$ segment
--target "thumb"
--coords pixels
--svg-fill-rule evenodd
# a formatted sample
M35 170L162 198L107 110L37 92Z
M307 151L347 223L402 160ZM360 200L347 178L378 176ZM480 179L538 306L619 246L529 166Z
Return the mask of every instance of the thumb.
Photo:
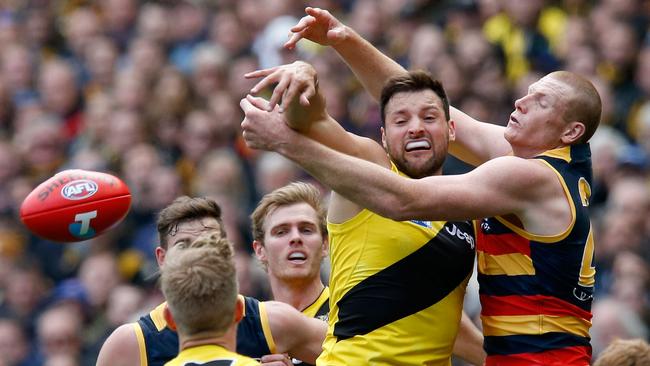
M256 108L248 101L246 97L241 99L239 104L242 111L246 114Z
M327 38L335 42L341 41L343 38L343 32L339 29L332 29L327 32Z
M268 108L269 102L264 99L260 97L256 97L249 94L246 97L247 101L254 107L261 110L265 110L265 112Z

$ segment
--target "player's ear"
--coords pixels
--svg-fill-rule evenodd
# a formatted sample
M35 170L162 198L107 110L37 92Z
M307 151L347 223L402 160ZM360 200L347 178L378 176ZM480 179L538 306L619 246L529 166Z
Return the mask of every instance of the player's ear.
M385 127L381 127L380 129L381 135L381 140L383 148L386 150L388 149L387 147L385 131Z
M454 120L450 119L448 122L449 139L450 143L451 141L455 141L455 124Z
M323 255L323 257L326 257L329 253L329 243L328 236L324 236L323 241L322 249Z
M244 302L242 297L238 296L237 299L235 309L234 320L237 325L242 319L244 314Z
M266 255L266 251L264 246L262 242L258 240L254 240L252 246L253 244L253 249L258 260L263 263L267 261Z
M584 134L586 129L584 124L582 122L574 121L569 123L568 123L560 138L563 143L567 145L572 144L579 140Z
M176 325L170 310L169 309L167 305L166 304L163 310L163 315L168 327L172 330L176 331Z
M164 262L166 251L165 249L160 246L157 246L155 250L155 254L157 262L159 267L161 267Z

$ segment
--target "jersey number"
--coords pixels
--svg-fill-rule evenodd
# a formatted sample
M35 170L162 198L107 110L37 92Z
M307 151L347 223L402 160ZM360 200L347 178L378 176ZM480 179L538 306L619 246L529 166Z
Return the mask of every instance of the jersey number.
M580 272L579 285L585 287L593 287L595 280L595 267L593 266L594 248L593 230L590 228L585 247L583 253L582 262Z

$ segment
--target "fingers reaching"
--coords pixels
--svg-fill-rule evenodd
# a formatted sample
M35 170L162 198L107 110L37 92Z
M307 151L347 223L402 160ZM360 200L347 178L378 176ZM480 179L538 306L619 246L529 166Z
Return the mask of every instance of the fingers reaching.
M309 99L311 99L316 93L315 87L312 85L308 85L305 90L301 93L300 98L300 104L306 107L310 105Z
M300 32L304 30L313 24L316 20L313 16L308 15L301 18L299 22L294 26L290 29L290 31L295 33Z
M285 77L280 80L277 85L274 89L271 97L269 100L269 107L267 110L271 110L279 103L286 91L291 85L291 79ZM289 102L285 97L283 101Z
M278 67L274 67L265 69L257 70L244 74L244 77L248 79L253 78L264 77L269 75L276 71Z
M248 73L244 75L246 78L265 77L257 83L250 91L251 93L255 94L277 82L281 76L281 74L279 74L274 70L271 72L267 71L272 69L268 69L264 70L259 70Z
M303 33L301 32L297 32L299 33L295 33L291 34L289 40L282 46L285 48L289 50L293 50L295 47L298 41L300 41L303 37Z
M267 101L265 99L248 94L245 99L252 105L256 108L260 109L261 110L268 110L269 106Z

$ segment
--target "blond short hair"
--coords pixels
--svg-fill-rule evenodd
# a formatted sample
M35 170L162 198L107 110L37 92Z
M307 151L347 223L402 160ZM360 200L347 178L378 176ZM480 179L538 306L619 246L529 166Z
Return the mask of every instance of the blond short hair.
M312 207L316 212L318 222L317 222L320 232L323 237L327 237L326 211L322 203L320 191L312 184L301 182L294 182L277 189L264 196L251 215L253 236L253 239L263 243L265 229L264 224L266 219L269 214L280 207L301 203L306 203Z
M599 357L594 364L594 366L639 366L650 365L650 345L642 339L622 340L619 339L614 341L606 348L602 351Z
M205 236L200 237L186 248L176 246L171 248L161 269L161 287L179 332L185 335L191 335L205 331L213 331L224 334L233 322L238 292L232 245L217 233L212 233Z

